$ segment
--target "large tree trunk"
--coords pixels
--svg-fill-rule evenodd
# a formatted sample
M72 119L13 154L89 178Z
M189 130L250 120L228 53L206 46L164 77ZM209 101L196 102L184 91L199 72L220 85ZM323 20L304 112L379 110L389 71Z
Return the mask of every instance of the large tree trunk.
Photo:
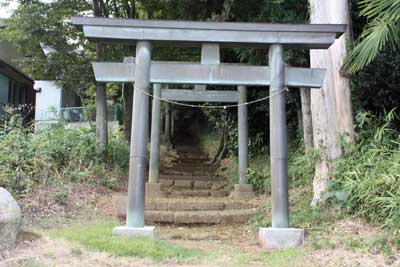
M123 97L124 103L124 133L125 139L130 143L131 135L132 113L133 107L132 108L133 103L133 84L131 83L126 83L128 84L124 84Z
M98 154L103 154L107 145L107 131L108 133L107 124L107 106L106 85L103 83L97 83L96 86L96 149ZM93 7L94 15L97 17L107 16L107 11L104 2L101 0L93 0ZM102 61L104 52L104 46L100 43L96 43L96 61Z
M347 141L353 141L354 137L353 123L349 83L348 79L344 77L340 74L340 70L343 64L346 53L346 35L342 35L328 50L311 50L310 54L311 60L311 67L316 68L325 68L327 71L324 86L320 89L311 89L311 101L312 121L314 141L314 146L321 151L321 155L316 164L315 174L313 184L313 189L314 193L312 203L315 204L321 202L323 192L326 191L330 177L335 172L333 163L341 154L340 139L341 135L348 135ZM327 1L325 0L310 0L311 8L311 23L337 23L348 24L349 20L348 0Z
M104 83L97 83L96 86L96 135L97 151L101 155L107 146L107 131L108 133L107 124L107 104L106 87ZM97 42L96 47L96 55L97 61L101 61L103 57L103 48L101 44Z
M311 108L311 93L310 89L306 88L302 88L300 89L301 97L301 104L302 122L302 126L304 141L304 143L306 155L309 155L310 152L313 147L313 133Z

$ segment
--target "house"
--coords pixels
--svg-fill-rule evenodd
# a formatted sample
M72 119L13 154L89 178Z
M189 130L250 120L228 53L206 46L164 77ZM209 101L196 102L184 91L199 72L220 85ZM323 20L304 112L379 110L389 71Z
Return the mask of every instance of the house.
M21 56L12 46L8 41L0 41L0 114L4 114L4 107L7 105L18 107L21 111L24 118L24 122L31 122L34 118L34 112L36 92L34 89L34 81L20 70L16 67L16 62ZM6 27L5 22L0 20L0 31Z

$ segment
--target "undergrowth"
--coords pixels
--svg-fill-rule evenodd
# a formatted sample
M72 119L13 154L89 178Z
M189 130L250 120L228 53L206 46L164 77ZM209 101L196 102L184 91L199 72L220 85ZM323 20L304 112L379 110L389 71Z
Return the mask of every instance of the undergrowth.
M34 131L29 128L21 127L20 116L16 115L9 120L0 137L0 185L20 194L29 192L35 184L53 184L59 182L91 182L100 183L110 188L116 187L119 177L123 175L128 166L129 154L129 147L122 137L116 136L110 136L108 147L104 157L97 155L95 145L95 130L79 128L67 129L63 123L52 124L42 130Z
M399 234L400 224L400 143L399 134L394 128L393 122L396 118L395 112L391 111L381 118L376 118L370 113L361 113L356 117L357 123L357 143L348 149L347 154L340 160L336 163L337 173L336 179L332 182L330 191L326 195L326 199L340 206L350 213L360 215L372 222L378 223L383 226L394 230ZM339 199L335 198L331 192L342 192L345 198Z

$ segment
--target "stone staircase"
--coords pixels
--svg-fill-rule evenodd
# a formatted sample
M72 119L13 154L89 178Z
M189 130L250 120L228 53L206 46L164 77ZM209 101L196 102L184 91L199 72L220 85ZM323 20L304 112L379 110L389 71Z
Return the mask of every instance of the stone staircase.
M217 224L246 223L251 217L255 215L256 210L250 202L246 201L237 201L229 198L230 188L226 179L215 174L218 167L209 163L210 159L201 150L191 146L183 146L175 148L178 154L178 159L172 163L172 166L161 168L160 173L160 178L161 188L164 196L160 198L153 198L147 197L145 205L145 219L146 223L165 223L181 225L196 224ZM125 218L126 214L126 194L117 194L113 196L113 202L117 217Z

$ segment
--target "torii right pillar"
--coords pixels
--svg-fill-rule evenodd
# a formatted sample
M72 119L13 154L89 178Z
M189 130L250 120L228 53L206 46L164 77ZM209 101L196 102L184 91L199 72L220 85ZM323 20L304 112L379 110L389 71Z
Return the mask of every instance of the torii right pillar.
M303 245L304 241L304 229L289 228L289 210L288 187L288 152L287 137L286 114L285 72L285 64L283 56L283 45L271 45L269 49L269 55L270 77L271 81L270 88L270 151L271 173L272 216L272 228L259 228L259 238L262 245L268 249L282 249L298 247Z

